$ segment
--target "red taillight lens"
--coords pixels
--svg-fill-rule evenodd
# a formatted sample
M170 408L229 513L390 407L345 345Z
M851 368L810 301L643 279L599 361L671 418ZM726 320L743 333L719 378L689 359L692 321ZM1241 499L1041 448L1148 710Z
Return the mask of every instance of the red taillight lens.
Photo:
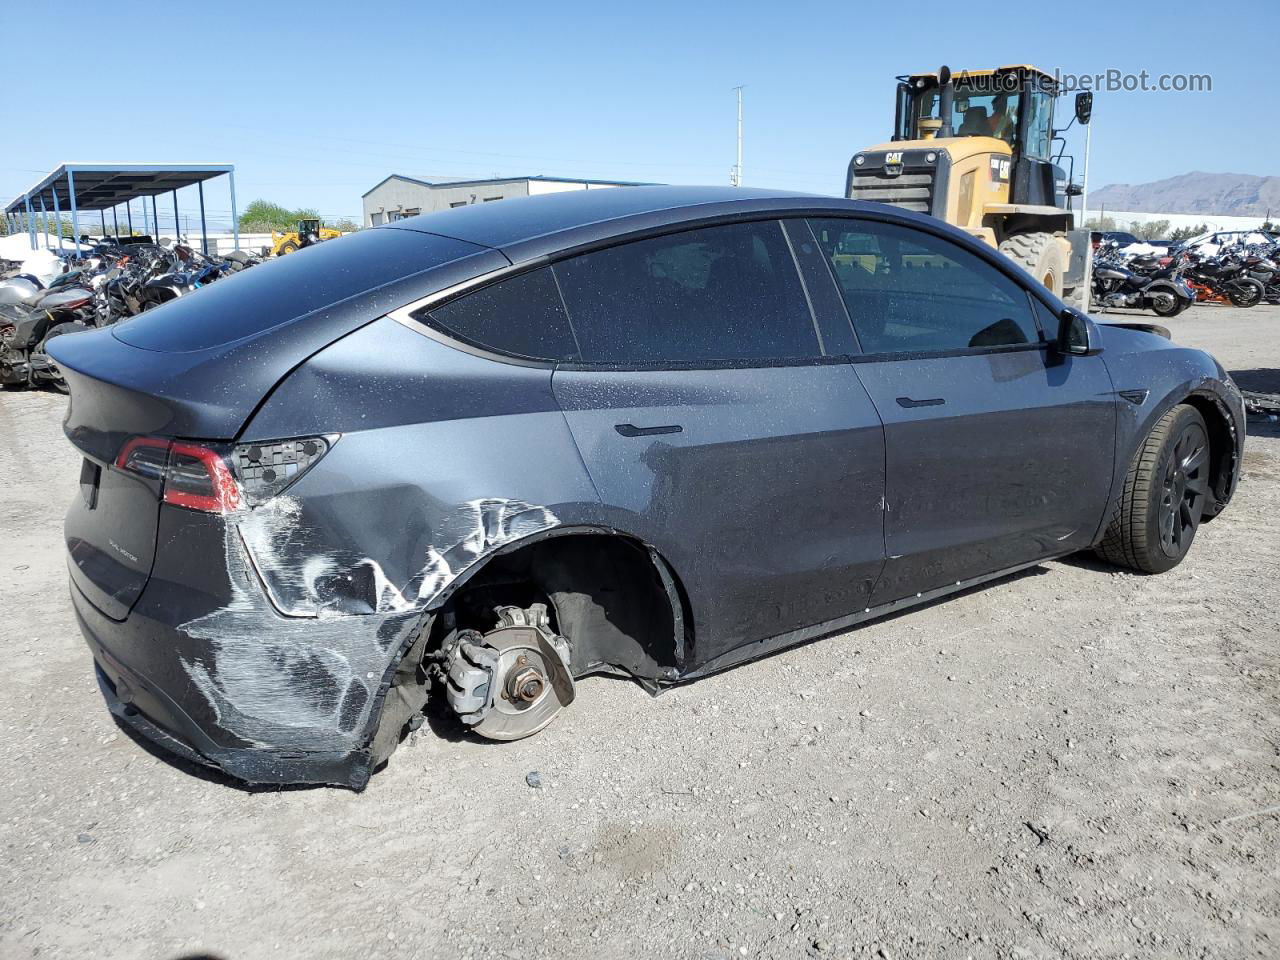
M220 455L211 449L191 444L175 442L171 448L164 490L164 500L175 505L203 511L225 513L237 510L242 502L238 485Z
M115 465L120 469L151 481L163 481L163 500L176 506L208 512L225 513L239 509L242 501L240 488L220 454L211 448L195 444L152 437L136 437L127 442L116 459Z

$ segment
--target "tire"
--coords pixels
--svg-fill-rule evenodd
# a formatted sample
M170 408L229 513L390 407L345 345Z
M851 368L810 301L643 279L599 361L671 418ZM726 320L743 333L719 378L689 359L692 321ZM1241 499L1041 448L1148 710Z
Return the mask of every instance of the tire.
M1062 297L1064 293L1063 282L1066 268L1061 244L1055 234L1044 232L1028 232L1007 237L999 246L999 250L1025 270L1032 278L1046 286L1055 296Z
M296 252L299 248L298 244L292 241L287 241L281 245L278 255L283 255Z
M1182 299L1174 295L1170 295L1171 299L1167 303L1167 305L1161 305L1161 301L1153 301L1151 308L1156 315L1163 318L1168 318L1176 316L1184 310L1187 306Z
M47 345L50 340L59 336L83 332L87 332L90 328L83 324L76 322L64 322L55 325L47 331L38 348L39 353L47 354ZM64 378L60 374L58 377L44 381L57 391L65 394L69 393L69 387Z
M1265 289L1260 282L1250 278L1237 281L1230 286L1227 292L1227 297L1234 306L1242 308L1252 307L1261 302L1265 293Z
M1167 412L1151 430L1130 464L1116 512L1096 552L1104 561L1145 573L1162 573L1175 567L1189 550L1208 503L1210 454L1207 428L1198 410L1182 403Z

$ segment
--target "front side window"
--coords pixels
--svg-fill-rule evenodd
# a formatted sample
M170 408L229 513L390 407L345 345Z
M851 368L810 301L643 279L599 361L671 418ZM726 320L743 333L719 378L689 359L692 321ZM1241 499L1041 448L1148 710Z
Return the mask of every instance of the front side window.
M443 329L457 338L473 345L518 357L552 361L577 359L577 350L550 269L545 267L482 288L438 307L424 307L410 314L415 319Z
M1028 95L1028 107L1025 151L1028 156L1040 159L1047 159L1051 156L1052 122L1053 98L1047 93L1035 92Z
M819 357L822 351L791 252L778 221L768 221L711 227L631 242L557 263L554 270L584 362L628 364L711 361L790 360Z
M832 269L864 353L916 353L1012 346L1039 342L1039 334L1026 290L976 255L947 240L914 228L866 220L820 219L809 223Z

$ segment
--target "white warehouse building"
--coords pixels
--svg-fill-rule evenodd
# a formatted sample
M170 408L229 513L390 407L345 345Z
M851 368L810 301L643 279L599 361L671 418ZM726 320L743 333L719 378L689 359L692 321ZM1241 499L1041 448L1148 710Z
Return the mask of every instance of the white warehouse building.
M538 176L476 180L435 182L394 174L387 177L363 195L363 226L369 227L425 213L502 199L568 191L646 185L641 183Z

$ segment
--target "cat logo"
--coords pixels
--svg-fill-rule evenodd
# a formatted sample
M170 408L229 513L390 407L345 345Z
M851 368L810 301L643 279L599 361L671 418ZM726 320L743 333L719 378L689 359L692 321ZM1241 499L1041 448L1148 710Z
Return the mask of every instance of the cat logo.
M904 152L898 151L896 152L888 152L886 155L886 165L896 165L901 164Z

